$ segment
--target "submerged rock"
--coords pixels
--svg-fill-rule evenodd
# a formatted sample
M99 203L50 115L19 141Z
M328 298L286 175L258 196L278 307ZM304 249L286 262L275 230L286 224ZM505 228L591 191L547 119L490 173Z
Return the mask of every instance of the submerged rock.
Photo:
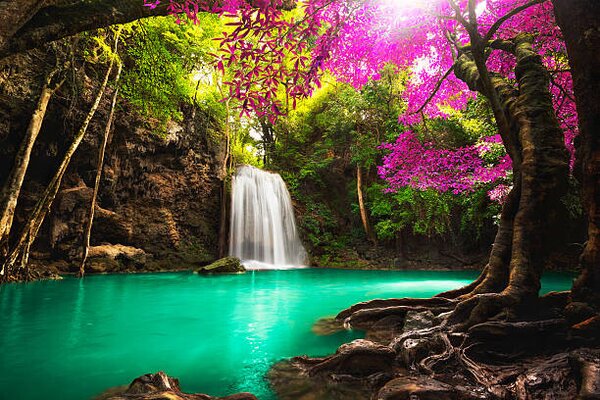
M233 257L225 257L205 266L199 268L196 272L204 274L209 273L243 273L247 270L242 266L239 258Z
M125 389L124 388L110 389L95 399L98 400L149 400L153 399L186 400L258 400L255 396L249 393L240 393L224 397L214 397L203 394L189 394L181 392L178 379L170 377L163 372L160 371L154 374L147 374L134 379L130 385Z
M310 331L319 336L327 336L332 335L345 330L343 322L338 320L334 317L325 317L317 320Z

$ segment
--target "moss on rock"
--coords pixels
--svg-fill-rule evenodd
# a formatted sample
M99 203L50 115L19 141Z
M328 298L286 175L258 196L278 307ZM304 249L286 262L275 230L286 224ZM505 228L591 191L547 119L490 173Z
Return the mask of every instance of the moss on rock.
M199 268L196 272L204 274L209 273L242 273L247 270L242 266L239 258L233 257L225 257L218 260L213 263L203 267Z

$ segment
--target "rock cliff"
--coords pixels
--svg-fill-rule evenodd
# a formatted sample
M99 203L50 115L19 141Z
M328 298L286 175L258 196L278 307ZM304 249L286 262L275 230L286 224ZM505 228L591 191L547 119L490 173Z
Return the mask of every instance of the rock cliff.
M220 190L224 176L221 167L225 149L220 123L198 107L182 104L182 122L170 122L159 130L156 121L142 117L122 100L117 107L113 128L107 150L90 244L101 248L91 250L90 271L99 272L188 268L211 262L217 258L218 232L221 202ZM33 263L42 266L55 265L62 271L75 271L80 256L83 227L88 215L100 139L108 117L110 93L106 93L88 131L70 166L51 211L32 249ZM13 232L18 228L55 171L61 157L84 117L92 101L97 83L89 71L73 71L85 84L81 87L69 84L69 79L51 101L26 176ZM11 168L14 155L27 126L37 99L44 74L44 62L48 57L47 53L36 51L3 60L0 66L0 185L4 182Z

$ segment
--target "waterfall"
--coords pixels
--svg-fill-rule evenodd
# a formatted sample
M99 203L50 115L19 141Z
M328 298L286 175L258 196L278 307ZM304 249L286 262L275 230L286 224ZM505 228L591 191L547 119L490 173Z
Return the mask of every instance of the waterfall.
M230 243L229 254L241 259L246 267L250 269L276 269L297 268L303 266L306 260L306 254L298 235L290 195L283 180L279 174L267 172L250 166L240 166L233 178L230 231Z

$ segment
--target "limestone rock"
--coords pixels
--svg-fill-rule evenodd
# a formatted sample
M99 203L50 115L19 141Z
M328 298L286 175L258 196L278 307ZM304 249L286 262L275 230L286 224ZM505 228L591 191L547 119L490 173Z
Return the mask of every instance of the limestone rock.
M104 244L97 246L90 246L88 254L88 259L86 267L89 272L101 273L106 272L122 272L143 269L146 265L150 257L144 250L134 247L117 244Z
M405 332L415 330L419 330L432 327L438 324L439 322L435 316L431 311L427 310L422 312L410 311L406 314L404 321L404 325L403 329Z
M319 336L327 336L332 335L345 330L342 322L338 320L334 317L324 317L315 322L311 330L315 334Z
M348 375L358 377L365 377L373 374L391 372L393 368L395 353L391 348L365 339L358 339L348 343L344 344L340 346L334 355L325 358L315 365L310 368L309 374L313 375L330 373Z
M410 400L414 399L425 400L455 400L459 399L457 391L451 386L431 378L424 376L401 376L390 381L378 392L376 400Z
M197 270L198 273L206 274L207 273L242 273L246 271L244 267L240 264L240 259L235 257L225 257L216 261L211 264L202 267Z
M189 394L181 392L179 385L179 381L175 378L171 378L161 371L154 374L147 374L134 379L127 389L114 394L115 390L110 390L99 396L96 400L155 400L159 399L170 400L258 400L255 396L249 393L240 393L224 397L213 397L203 394Z
M592 307L585 303L579 302L572 302L567 304L564 310L567 319L572 326L593 317L595 313Z

